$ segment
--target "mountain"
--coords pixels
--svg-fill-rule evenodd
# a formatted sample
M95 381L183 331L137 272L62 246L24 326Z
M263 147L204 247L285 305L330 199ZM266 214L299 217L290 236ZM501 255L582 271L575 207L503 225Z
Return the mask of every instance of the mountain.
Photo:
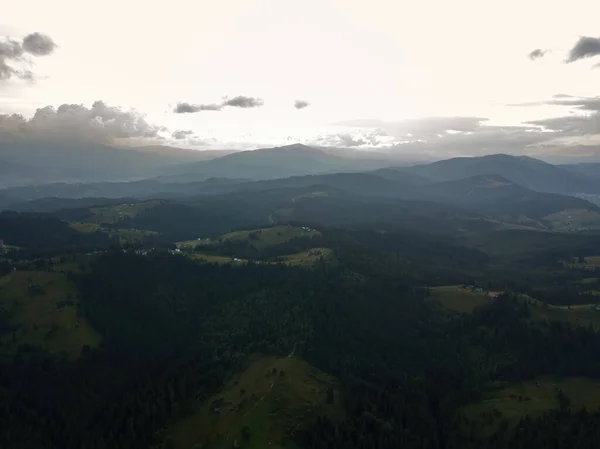
M206 161L214 159L239 152L236 150L194 150L162 145L150 145L148 146L124 147L121 148L127 150L127 149L145 153L166 156L170 158L176 158L179 163Z
M8 207L11 211L22 212L48 213L58 211L62 209L71 209L97 207L102 207L114 205L119 205L128 202L135 202L136 200L132 198L117 198L89 197L75 199L71 198L47 197L24 202L13 202Z
M586 200L566 195L533 191L497 175L482 175L453 181L431 184L422 187L420 191L426 199L454 204L497 218L513 221L519 221L525 218L538 221L543 219L549 215L567 210L585 210L591 213L600 213L600 208Z
M198 181L211 177L240 178L249 178L255 180L262 180L323 173L366 171L391 165L390 161L385 159L349 158L327 152L317 148L299 144L239 152L209 161L179 165L165 170L166 174L158 179L164 182L187 182Z
M387 167L368 172L371 174L390 181L399 181L406 182L413 185L423 185L428 184L432 182L431 180L425 177L408 171L402 168L396 167Z
M239 184L245 183L249 180L241 179L211 178L204 181L189 183L162 183L158 181L149 179L126 182L56 183L41 185L32 185L8 188L0 191L0 209L35 210L40 205L39 200L49 199L52 204L60 200L92 198L119 198L130 197L139 199L160 198L180 198L192 195L230 192Z
M512 182L532 190L542 192L570 194L585 192L600 192L600 182L583 173L579 173L532 158L524 156L517 157L501 154L479 157L462 157L439 161L430 164L414 166L404 169L410 173L425 177L437 182L452 181L482 175L499 175Z
M220 153L212 151L206 154L182 149L166 147L143 147L139 149L132 148L124 149L87 141L65 140L40 140L31 138L23 139L6 139L0 139L0 187L51 183L58 182L82 182L127 180L153 177L159 175L166 166L175 165L184 162L203 160L220 156Z
M583 175L600 181L600 163L579 163L581 164L560 165L560 167L569 171L576 174Z

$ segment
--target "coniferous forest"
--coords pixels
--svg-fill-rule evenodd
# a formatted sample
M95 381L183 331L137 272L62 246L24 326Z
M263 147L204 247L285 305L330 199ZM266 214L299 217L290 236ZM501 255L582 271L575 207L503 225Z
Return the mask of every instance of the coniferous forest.
M144 243L116 248L109 241L76 269L77 252L69 245L54 250L63 254L61 261L38 263L34 269L64 275L76 288L77 311L103 339L97 347L83 346L75 358L20 340L10 309L3 308L0 371L0 448L103 448L178 447L164 434L174 421L191 413L193 401L219 393L232 374L243 370L252 354L298 357L339 380L344 419L324 415L300 422L287 444L311 448L591 448L599 442L600 409L574 407L567 393L556 387L554 408L508 422L496 412L480 420L465 412L467 405L481 402L492 384L528 382L548 376L560 378L600 378L600 335L594 327L535 317L531 300L523 300L525 287L531 284L529 299L540 289L546 307L583 302L576 289L559 289L550 284L546 272L555 262L553 252L535 256L544 269L526 272L516 266L507 282L506 266L498 268L484 252L418 233L323 228L319 236L299 238L268 247L253 260L240 264L203 263L167 248L144 251ZM436 286L454 283L485 285L501 292L494 300L466 314L447 309L433 298ZM324 245L335 251L335 260L317 260L310 268L268 262L281 253ZM250 257L248 243L226 242L224 251ZM581 272L565 269L562 276L575 279ZM219 250L215 243L204 250L209 254ZM22 253L35 258L36 249ZM37 249L47 259L48 248ZM5 270L4 280L16 274ZM18 256L4 262L17 264Z

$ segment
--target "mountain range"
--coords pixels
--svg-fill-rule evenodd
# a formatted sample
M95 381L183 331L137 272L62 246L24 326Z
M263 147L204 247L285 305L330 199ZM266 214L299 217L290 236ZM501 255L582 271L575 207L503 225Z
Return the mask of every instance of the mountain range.
M56 143L42 148L40 141L19 147L0 146L0 155L13 161L0 165L2 179L37 179L37 183L0 189L0 208L34 212L51 212L66 208L86 208L95 205L108 205L125 198L128 202L150 199L164 199L188 207L202 206L205 213L215 208L244 210L257 223L269 216L282 219L281 211L285 211L285 219L318 220L339 224L345 221L380 220L410 221L407 216L425 213L432 222L441 217L480 217L544 228L552 228L552 215L568 211L586 211L582 220L565 219L561 226L569 226L571 222L591 223L600 218L600 208L586 200L600 193L600 164L555 165L529 157L500 154L468 158L456 158L412 166L398 166L398 160L385 160L378 154L361 154L351 150L346 158L341 150L332 151L298 144L250 151L198 152L167 147L145 147L134 149L118 149L95 145L82 150L72 144L65 146ZM69 175L68 181L84 178L84 182L62 182L44 183L44 179ZM56 162L70 157L70 162L63 167ZM35 154L34 159L26 160L19 150L26 154ZM96 182L108 170L108 179ZM192 221L202 219L194 212Z

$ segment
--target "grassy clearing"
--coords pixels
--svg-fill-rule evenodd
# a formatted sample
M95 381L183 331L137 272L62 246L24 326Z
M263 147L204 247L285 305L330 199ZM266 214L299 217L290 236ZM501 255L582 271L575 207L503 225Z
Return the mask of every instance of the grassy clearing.
M544 221L550 224L551 229L559 231L562 230L566 230L574 228L596 228L600 226L600 213L585 209L571 209L549 215L543 218Z
M243 447L256 448L273 447L271 448L294 447L289 436L303 424L315 418L319 414L325 414L334 419L343 419L342 401L337 380L317 370L301 359L293 358L257 357L243 372L234 376L219 394L195 403L193 413L175 423L170 430L176 449L188 449L195 444L202 444L208 448L232 447L236 438ZM334 391L333 404L327 404L326 397L328 387ZM247 426L250 432L250 437L247 441L243 435L243 429Z
M313 230L307 230L300 227L286 226L275 226L271 228L266 228L247 231L237 231L225 234L218 239L221 240L234 240L238 241L247 240L259 250L265 247L273 245L281 244L298 237L310 237L319 236L320 232Z
M330 260L333 254L332 250L328 248L314 248L307 251L289 255L283 256L284 261L282 262L293 266L310 266L321 260Z
M178 242L175 243L176 247L182 249L186 248L187 249L195 249L198 247L205 246L214 243L214 241L208 238L204 239L202 239L190 240Z
M562 389L563 393L571 400L571 410L578 410L585 408L592 411L600 407L600 380L584 378L573 378L557 379L546 377L530 381L517 383L497 383L492 385L489 391L485 393L481 402L468 405L462 408L462 412L471 420L479 421L484 425L483 432L488 433L494 430L504 421L513 426L523 417L528 415L532 417L538 416L548 411L558 408L557 393L557 388Z
M0 278L0 305L8 314L11 324L15 326L14 338L12 332L1 339L10 349L14 349L20 344L26 343L43 348L51 352L59 353L64 352L71 358L76 358L80 353L83 346L97 347L101 338L83 317L78 315L77 294L75 287L64 274L56 272L28 271L16 271L7 276Z
M234 261L232 257L200 253L192 253L186 255L194 260L205 263L230 264L240 264L249 262L245 259L238 259L238 262Z
M121 243L127 243L141 240L150 235L156 235L157 233L153 231L136 229L117 229L101 227L98 223L84 222L70 222L69 226L76 231L86 233L90 233L99 231L102 232L119 237Z
M313 265L323 259L326 261L331 260L333 253L331 249L327 248L314 248L304 252L281 256L279 261L261 262L268 264L278 264L280 263L292 266L308 267ZM249 259L238 258L236 262L232 257L217 255L195 252L197 253L186 253L186 256L194 260L206 263L229 264L244 264L249 262Z
M528 297L527 299L533 319L545 321L559 321L566 322L575 327L587 327L591 326L598 331L600 331L600 311L595 310L596 304L590 304L566 306L562 306L546 304Z
M82 222L77 221L75 222L69 222L69 227L79 232L86 233L92 233L97 231L101 229L98 223Z
M443 286L430 288L431 296L434 299L438 300L445 308L462 313L471 313L475 308L487 305L493 302L493 298L488 295L488 292L476 292L466 289L459 285L452 286Z
M138 214L152 209L162 202L154 199L153 201L148 201L137 203L120 204L120 205L101 207L89 209L94 215L87 221L101 224L104 223L110 223L108 224L116 223L122 220L135 217Z

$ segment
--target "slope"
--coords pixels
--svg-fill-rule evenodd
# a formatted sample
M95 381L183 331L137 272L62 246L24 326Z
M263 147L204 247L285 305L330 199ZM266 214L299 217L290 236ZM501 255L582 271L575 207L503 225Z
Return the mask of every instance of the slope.
M256 180L273 179L312 174L347 171L359 171L388 166L390 161L348 158L326 152L316 148L300 144L286 146L239 152L210 161L190 164L183 164L170 170L171 176L162 176L161 180L166 181L187 182L200 180L211 177L242 178L248 178Z
M554 193L562 193L595 192L600 191L600 183L582 174L532 158L524 156L518 157L500 154L469 158L468 157L454 158L440 161L429 164L410 167L405 170L411 173L423 176L437 182L450 181L481 175L499 175L514 183L536 191Z
M7 171L10 176L1 176L0 187L15 185L40 184L55 182L118 180L157 176L167 166L191 160L200 160L203 154L189 150L173 149L169 152L169 147L162 147L161 151L145 149L123 149L88 141L49 139L41 140L28 138L26 139L0 139L0 173ZM216 157L220 154L211 154L210 157Z

